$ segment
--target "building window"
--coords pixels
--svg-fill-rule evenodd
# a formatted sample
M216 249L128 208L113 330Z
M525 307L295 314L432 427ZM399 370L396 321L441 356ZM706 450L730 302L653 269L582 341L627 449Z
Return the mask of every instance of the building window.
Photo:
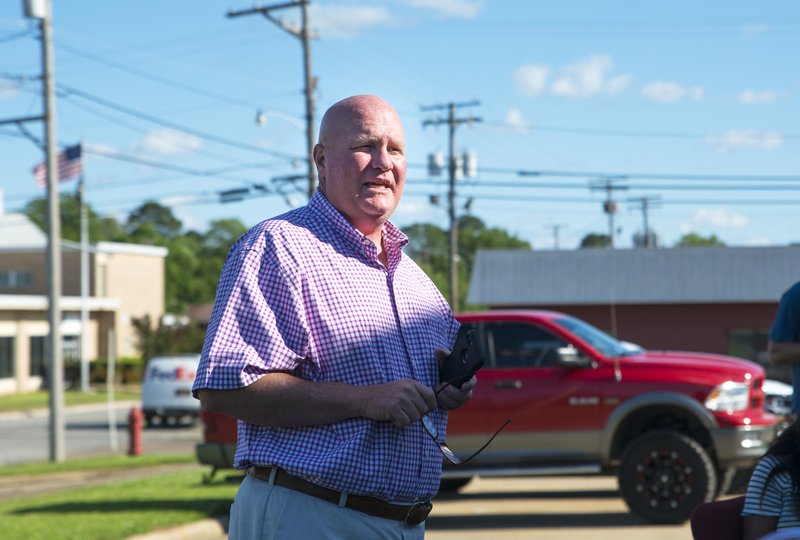
M30 287L32 280L32 275L30 271L14 270L0 270L0 288L11 289L16 289Z
M0 378L14 378L14 337L0 337Z
M45 378L47 357L46 350L47 336L32 336L30 339L30 375Z

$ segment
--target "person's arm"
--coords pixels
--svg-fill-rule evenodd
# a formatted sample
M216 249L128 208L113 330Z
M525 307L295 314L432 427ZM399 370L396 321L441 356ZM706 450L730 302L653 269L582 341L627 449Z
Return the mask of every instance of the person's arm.
M769 362L776 366L800 363L800 343L780 341L775 341L769 340L767 349Z
M362 417L377 421L388 421L397 426L407 425L436 408L437 404L433 390L413 380L403 380L377 385L357 386L333 382L312 382L286 373L274 372L263 376L248 386L233 390L200 389L197 393L204 409L229 415L253 424L275 427L291 427L327 424L351 418Z
M754 515L745 515L743 518L743 533L742 540L757 540L769 533L775 531L777 527L778 517L776 516Z

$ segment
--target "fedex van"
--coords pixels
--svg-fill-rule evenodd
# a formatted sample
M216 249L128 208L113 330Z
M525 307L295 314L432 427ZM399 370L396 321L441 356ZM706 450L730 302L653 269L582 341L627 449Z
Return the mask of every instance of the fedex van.
M200 358L199 354L191 353L159 356L151 358L147 363L143 377L141 393L142 411L147 426L164 425L178 425L189 419L192 424L198 418L200 411L200 405L198 400L192 397L191 390Z

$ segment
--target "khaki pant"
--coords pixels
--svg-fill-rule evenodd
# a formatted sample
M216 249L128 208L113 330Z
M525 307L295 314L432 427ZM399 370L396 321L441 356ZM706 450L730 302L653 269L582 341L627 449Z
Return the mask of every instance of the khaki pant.
M422 540L424 536L424 522L414 527L406 527L400 522L372 516L333 504L305 494L270 484L247 475L243 480L231 508L229 531L229 540L381 540Z

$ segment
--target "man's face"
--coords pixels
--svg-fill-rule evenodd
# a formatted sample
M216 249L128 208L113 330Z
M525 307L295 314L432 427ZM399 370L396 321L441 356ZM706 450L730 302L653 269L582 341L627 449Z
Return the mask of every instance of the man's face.
M403 127L396 113L388 104L377 98L363 97L348 107L343 107L330 118L321 135L321 144L316 147L314 153L319 172L320 188L334 207L342 213L354 227L366 235L375 232L393 213L402 195L405 180L406 164Z

